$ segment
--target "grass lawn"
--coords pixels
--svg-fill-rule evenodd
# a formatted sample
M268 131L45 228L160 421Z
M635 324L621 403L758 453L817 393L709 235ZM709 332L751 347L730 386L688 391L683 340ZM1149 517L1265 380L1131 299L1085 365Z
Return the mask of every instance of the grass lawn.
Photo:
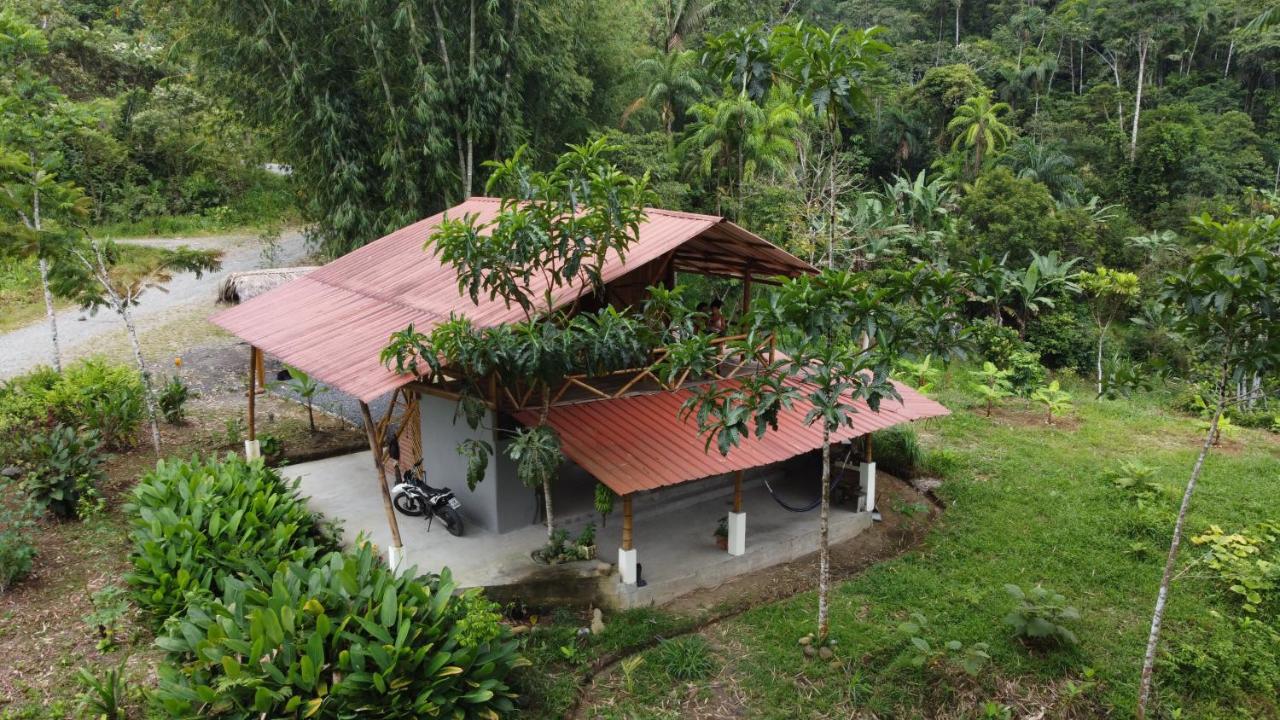
M1077 408L1059 427L1046 426L1041 411L1013 400L999 417L984 418L974 399L954 390L938 394L955 414L917 428L927 449L946 448L959 458L959 468L938 492L949 507L921 547L837 586L833 593L832 632L838 643L835 663L805 660L796 641L813 627L816 602L812 592L754 609L702 632L709 664L700 681L673 680L671 660L653 649L632 676L630 693L621 671L598 680L589 717L714 717L729 710L766 718L875 717L885 718L1030 717L1131 717L1142 655L1172 518L1203 435L1194 420L1160 410L1155 396L1125 401L1093 401L1084 383L1070 383ZM1276 688L1280 638L1247 645L1236 620L1241 610L1207 571L1192 570L1173 586L1162 646L1178 653L1180 667L1161 662L1157 677L1161 717L1277 717ZM1229 533L1265 519L1280 518L1280 436L1242 429L1211 453L1189 517L1188 538L1217 523ZM1006 582L1029 588L1039 583L1062 593L1081 611L1076 648L1028 650L1002 621L1014 604L1004 589ZM947 661L910 666L907 640L896 628L914 611L928 617L927 639L936 647L950 640L989 643L992 663L972 679ZM1100 476L1107 467L1135 458L1156 469L1169 524L1153 527L1136 519L1133 504ZM1189 542L1183 554L1183 565L1200 554ZM1270 658L1257 651L1270 644Z

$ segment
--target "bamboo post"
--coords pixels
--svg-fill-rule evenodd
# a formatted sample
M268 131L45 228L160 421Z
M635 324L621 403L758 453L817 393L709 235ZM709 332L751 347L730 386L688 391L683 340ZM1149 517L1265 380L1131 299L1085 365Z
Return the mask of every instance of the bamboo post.
M623 515L622 538L622 550L633 550L633 526L632 499L630 494L623 496Z
M750 306L752 284L752 277L749 263L744 269L742 289L741 309L743 318L745 318Z
M403 547L396 517L386 479L381 446L376 428L367 403L360 401L360 406L373 459L378 478L378 482L391 535L392 544L388 549L388 563L393 571L397 569L403 556Z
M865 436L864 446L865 462L873 462L873 457L872 453L873 449L872 444L872 434L868 432Z
M266 391L265 368L264 355L259 349L256 353L256 365L255 365L257 376L257 393L263 393Z
M735 473L734 487L733 512L738 513L742 513L742 488L744 471L740 470Z
M260 352L256 346L251 345L248 370L247 438L244 443L245 449L245 456L248 461L260 457L260 447L256 437L256 410L255 406L256 396L255 382L256 378L256 363Z

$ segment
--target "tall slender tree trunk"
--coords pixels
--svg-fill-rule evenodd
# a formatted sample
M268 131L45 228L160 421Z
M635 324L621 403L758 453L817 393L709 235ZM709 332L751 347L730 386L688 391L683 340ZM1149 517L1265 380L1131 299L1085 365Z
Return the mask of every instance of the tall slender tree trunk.
M1139 40L1139 63L1130 144L1129 159L1132 163L1136 158L1140 116L1145 77L1145 65L1151 41L1149 37L1143 35Z
M1103 394L1103 357L1105 337L1109 328L1109 324L1099 326L1099 335L1096 350L1096 390L1099 397Z
M822 460L822 482L820 516L820 542L818 596L818 641L825 643L829 633L829 606L828 599L830 579L829 537L830 493L830 434L824 422L823 431Z
M960 20L962 0L952 0L955 9L954 16L954 43L957 47L960 43Z
M549 543L553 538L555 528L553 511L552 490L552 479L549 474L542 481L547 534ZM541 404L539 422L540 427L546 426L551 402L549 387L543 382L541 393Z
M837 217L836 180L835 181L837 144L836 130L830 135L832 143L827 175L828 185L828 268L834 268L834 251Z
M1191 500L1209 450L1215 442L1219 423L1225 406L1229 366L1224 361L1218 384L1218 400L1213 417L1184 492L1159 588L1143 662L1136 715L1137 720L1145 720L1152 682L1156 652L1171 583L1177 562L1177 557Z
M140 372L143 384L144 399L149 419L154 449L158 456L161 452L161 448L156 403L152 386L150 374L142 354L135 324L127 304L120 299L116 299L116 308L125 323L130 340L135 360Z
M53 304L53 299L49 284L48 271L48 260L44 257L40 257L38 263L47 320L50 328L52 347L52 360L54 369L60 373L62 369L59 339L55 310Z
M468 104L467 115L465 158L464 199L469 199L473 192L475 127L476 123L474 112L475 99L473 97ZM470 7L468 77L469 82L475 78L476 46L476 5L475 0L471 0Z
M1234 35L1238 27L1238 20L1233 25L1231 33L1232 37L1229 46L1224 67L1223 76L1225 79L1229 74L1230 68L1234 53L1235 43Z

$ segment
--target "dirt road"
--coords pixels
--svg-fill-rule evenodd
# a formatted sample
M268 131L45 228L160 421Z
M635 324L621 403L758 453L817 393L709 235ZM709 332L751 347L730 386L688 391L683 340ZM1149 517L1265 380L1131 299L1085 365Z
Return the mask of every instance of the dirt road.
M156 289L148 290L134 311L140 332L160 325L168 319L198 312L200 308L207 308L209 315L214 311L215 290L228 272L266 267L258 238L250 235L222 235L193 238L157 238L129 240L130 243L176 247L180 245L223 251L222 268L198 279L190 273L178 276L166 286L167 292ZM90 354L94 346L125 332L120 317L105 310L92 316L75 308L58 312L57 321L64 359ZM0 335L0 379L20 374L40 364L50 364L52 349L46 318L42 318L26 327ZM288 266L302 264L306 257L305 242L301 232L289 231L281 235L278 249L270 266Z

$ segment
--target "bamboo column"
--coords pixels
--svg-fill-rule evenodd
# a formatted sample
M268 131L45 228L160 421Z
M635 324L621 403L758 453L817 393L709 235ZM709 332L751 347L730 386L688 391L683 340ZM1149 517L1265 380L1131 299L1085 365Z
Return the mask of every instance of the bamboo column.
M388 563L393 571L397 569L403 556L403 548L397 519L386 480L381 444L378 432L372 419L367 403L360 401L360 406L373 459L378 478L378 482L391 535L392 544L388 549Z
M633 550L633 526L632 499L630 494L623 496L623 515L622 538L622 550Z
M257 393L265 393L266 389L265 370L264 354L259 349L256 353L256 362L255 366L256 370L258 387L257 388Z
M734 487L733 512L738 513L742 513L742 490L744 471L740 470L735 473Z
M256 392L255 381L257 377L256 370L259 351L255 346L250 346L249 376L248 395L248 418L247 422L248 434L248 439L252 441L256 440L255 423L255 400Z

